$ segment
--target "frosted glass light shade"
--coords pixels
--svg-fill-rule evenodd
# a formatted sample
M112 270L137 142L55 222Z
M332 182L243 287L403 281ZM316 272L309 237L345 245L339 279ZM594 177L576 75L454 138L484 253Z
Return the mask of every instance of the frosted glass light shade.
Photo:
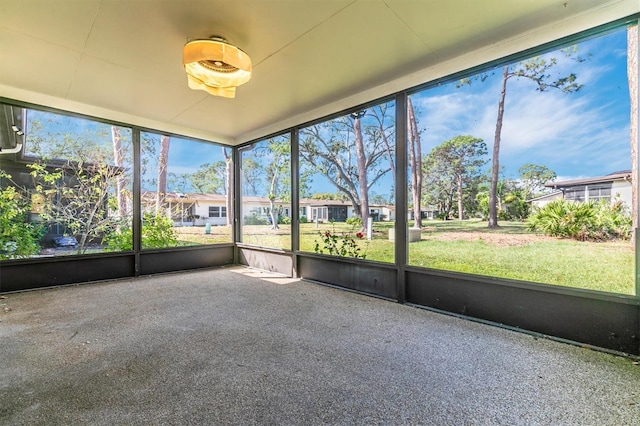
M183 64L187 74L189 87L194 90L204 90L213 95L231 98L235 97L236 87L249 81L251 77L252 66L250 58L245 52L221 39L217 38L194 40L187 43L183 50Z

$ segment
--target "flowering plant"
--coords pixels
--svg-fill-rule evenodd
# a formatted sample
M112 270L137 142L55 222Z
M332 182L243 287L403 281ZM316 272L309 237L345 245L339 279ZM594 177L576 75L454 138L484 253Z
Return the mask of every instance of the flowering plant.
M355 258L366 259L366 247L368 246L368 242L366 243L364 252L358 243L359 240L363 240L364 234L360 232L353 234L351 232L339 234L327 230L319 233L321 241L315 240L315 252L321 254L327 254L342 257L351 257Z

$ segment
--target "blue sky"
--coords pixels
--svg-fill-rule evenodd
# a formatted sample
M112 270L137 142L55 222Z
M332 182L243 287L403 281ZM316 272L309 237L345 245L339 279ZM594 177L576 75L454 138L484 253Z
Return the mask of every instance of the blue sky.
M500 163L504 178L518 178L518 168L527 163L547 166L558 175L558 180L604 175L631 167L629 140L629 98L626 68L626 28L578 44L576 55L589 60L578 62L568 57L558 50L541 56L548 58L556 58L557 62L551 73L552 79L574 73L583 88L575 93L564 93L556 89L539 92L535 83L527 79L510 78L508 82L501 141ZM483 81L472 81L471 85L456 87L456 82L434 87L412 95L412 100L421 132L423 157L440 143L459 135L469 135L483 139L487 145L488 152L492 153L502 75L502 66L484 73L488 77ZM336 192L322 176L315 175L313 189L319 192ZM372 190L379 194L389 194L393 179L389 174ZM489 154L487 167L489 171L491 154Z
M212 164L220 161L224 161L224 157L221 145L213 144L212 143L177 137L171 137L169 146L168 165L167 170L169 174L182 175L189 175L195 173L203 164ZM146 183L150 181L154 181L157 177L157 169L160 139L159 134L143 133L141 137L143 141L143 146L146 146L148 140L153 140L155 154L151 155L143 150L142 155L148 159L148 163L146 172L142 177L144 183L146 184L144 189L150 189ZM172 188L170 181L168 191L193 191L193 188L188 184L183 188Z
M630 168L629 129L629 98L626 71L626 29L578 44L577 54L590 60L580 63L565 57L558 51L543 55L558 58L557 75L564 76L573 72L584 86L578 93L566 93L553 89L543 92L537 92L535 83L527 79L510 79L508 83L501 143L500 162L507 177L517 177L517 169L525 163L545 165L556 172L561 179L603 175L619 170ZM497 68L484 82L474 81L470 85L459 88L453 83L430 89L414 96L413 102L418 111L419 122L422 129L423 152L427 152L444 141L458 135L467 134L484 139L491 153L494 138L502 68Z

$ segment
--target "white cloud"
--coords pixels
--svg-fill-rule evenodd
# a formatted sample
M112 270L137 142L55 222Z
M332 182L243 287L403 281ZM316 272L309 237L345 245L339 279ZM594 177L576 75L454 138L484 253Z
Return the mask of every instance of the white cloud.
M501 137L501 164L510 169L509 174L526 162L545 164L555 170L573 175L588 174L604 174L629 167L628 116L627 101L618 93L602 93L597 84L592 83L590 89L575 93L564 93L553 89L543 92L536 91L532 81L517 81L513 79L508 82L504 119ZM419 107L420 127L424 127L423 138L425 152L446 140L460 134L468 134L484 139L491 153L496 125L498 99L500 88L500 76L495 75L484 82L472 82L470 87L456 88L452 85L434 90L432 97L428 91L414 101ZM583 74L593 82L606 76L606 71L611 67L592 63Z

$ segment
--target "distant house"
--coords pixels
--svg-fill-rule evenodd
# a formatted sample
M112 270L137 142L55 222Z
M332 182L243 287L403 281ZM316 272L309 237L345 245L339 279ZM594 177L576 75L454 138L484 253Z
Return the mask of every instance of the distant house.
M315 221L316 219L320 222L330 221L343 222L347 219L357 216L351 202L336 200L328 200L300 199L300 215L306 217L310 221ZM375 221L386 221L395 220L395 210L394 206L386 205L370 204L369 209L370 216Z
M541 207L555 199L562 199L580 202L604 200L611 202L618 200L623 201L627 206L631 206L632 200L631 170L625 170L616 172L603 176L552 182L545 184L545 187L555 190L552 193L538 197L529 201L536 207Z
M555 190L555 191L527 200L533 207L537 208L541 208L553 201L557 199L563 199L563 192L560 190Z
M428 206L426 207L421 207L421 218L429 220L437 219L441 211L434 207ZM415 214L412 208L410 208L407 213L407 220L414 220Z
M204 225L208 223L212 225L226 225L228 215L225 195L219 194L204 194L169 192L165 195L164 201L166 212L172 219L177 226L183 225ZM355 212L350 202L336 200L299 199L299 217L305 216L308 221L326 222L330 221L343 222L348 218L355 217ZM254 216L267 222L271 221L270 211L271 207L269 199L265 197L242 196L241 218ZM395 207L388 205L370 205L370 215L374 221L395 221ZM156 192L142 192L143 207L147 211L155 211ZM275 204L280 210L280 217L291 217L291 203L276 199Z

